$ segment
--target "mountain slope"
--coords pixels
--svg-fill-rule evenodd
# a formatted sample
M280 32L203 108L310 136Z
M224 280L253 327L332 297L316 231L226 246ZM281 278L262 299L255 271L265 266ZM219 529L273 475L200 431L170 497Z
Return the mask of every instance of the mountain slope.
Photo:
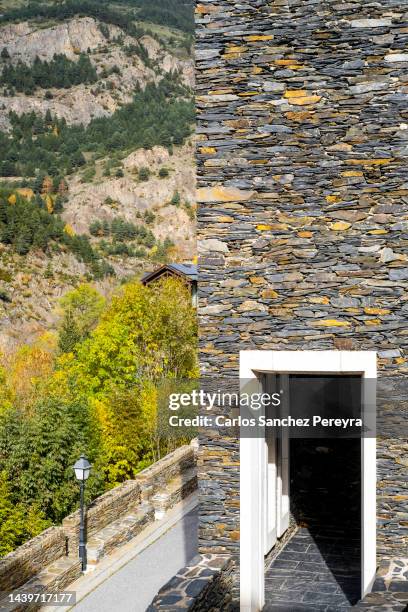
M101 8L93 2L75 3L40 3L32 19L33 3L0 16L0 204L30 209L38 205L47 215L59 217L64 228L60 238L42 238L41 229L19 216L12 215L13 223L0 219L0 348L9 348L21 341L30 341L45 329L53 329L58 323L58 300L66 291L84 280L92 280L107 296L122 278L141 275L143 271L168 259L189 260L195 256L194 226L195 222L191 87L193 83L193 69L189 46L188 19L180 21L185 29L168 28L161 14L154 16L157 3L147 5L136 0L128 0ZM179 18L186 6L176 0L161 3L168 8L177 5L173 21ZM142 17L141 21L124 20L135 15ZM149 8L151 21L148 25L144 20ZM19 238L10 240L10 231ZM58 66L58 79L53 73Z

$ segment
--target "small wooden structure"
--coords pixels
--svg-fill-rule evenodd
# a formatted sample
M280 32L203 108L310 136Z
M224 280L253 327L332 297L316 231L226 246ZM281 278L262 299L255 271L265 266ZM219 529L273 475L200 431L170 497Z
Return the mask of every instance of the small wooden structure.
M197 283L198 273L196 264L191 264L171 263L163 265L156 269L144 275L141 280L144 285L148 285L164 277L171 276L180 278L188 284L191 292L193 306L197 307Z

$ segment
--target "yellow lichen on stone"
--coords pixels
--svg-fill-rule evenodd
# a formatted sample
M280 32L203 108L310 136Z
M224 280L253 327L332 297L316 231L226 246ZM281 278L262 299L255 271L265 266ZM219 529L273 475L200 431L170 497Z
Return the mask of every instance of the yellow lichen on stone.
M245 37L245 40L250 42L263 41L272 40L274 39L274 35L250 35Z
M218 7L213 5L208 5L198 4L195 9L195 12L201 14L214 13L220 10Z
M291 98L289 101L290 104L295 105L310 105L318 103L321 99L321 96L313 95L311 96L299 97L295 98Z
M377 319L369 319L371 320L367 320L363 323L368 326L375 326L381 324L381 320Z
M285 215L279 215L278 220L284 223L286 223L290 225L294 225L298 226L307 225L314 222L315 218L310 216L289 217Z
M287 119L292 121L299 122L303 122L305 121L314 119L314 112L312 111L288 111L285 115Z
M388 230L382 229L377 229L373 230L370 230L368 233L372 235L379 235L388 234Z
M313 233L309 231L301 231L296 235L301 238L309 238L313 236Z
M327 319L329 320L325 320L319 321L315 324L327 327L342 327L349 326L352 324L349 322L332 319Z
M341 173L341 176L346 177L359 177L364 176L364 173L361 171L345 171Z
M277 65L281 66L285 66L289 65L298 64L297 60L293 59L278 59L273 62Z
M214 147L200 147L200 153L205 154L215 154L216 152L216 148Z
M285 99L286 98L290 98L307 97L307 91L305 90L286 90L284 94Z
M234 45L229 45L228 47L227 45L226 52L229 53L241 53L247 51L248 47L244 46Z
M268 231L272 229L272 226L268 224L260 224L256 226L256 229L260 231Z
M330 299L325 296L321 296L323 297L311 297L307 300L311 303L316 304L326 304L330 303Z
M225 89L220 89L212 90L208 91L208 94L211 95L222 95L226 94L233 93L233 89L231 88L223 88Z
M342 201L342 198L338 195L327 195L326 198L325 198L328 203L338 203Z
M337 221L339 222L330 223L329 226L332 231L345 231L351 227L351 223L350 223L343 221Z
M253 66L251 71L253 75L254 74L259 74L263 72L263 69L261 67L257 66Z
M376 159L350 159L346 161L347 164L358 165L385 165L390 163L394 160L391 158L378 158Z
M234 218L229 216L224 215L216 217L215 221L222 223L230 223L234 222Z
M279 297L279 295L275 290L271 289L266 289L262 291L262 294L261 294L264 299L275 299Z
M370 307L365 307L364 310L365 314L372 315L386 315L390 313L390 311L389 309Z
M206 202L219 201L224 202L245 201L251 199L255 195L255 191L242 190L232 187L215 186L197 189L197 202Z

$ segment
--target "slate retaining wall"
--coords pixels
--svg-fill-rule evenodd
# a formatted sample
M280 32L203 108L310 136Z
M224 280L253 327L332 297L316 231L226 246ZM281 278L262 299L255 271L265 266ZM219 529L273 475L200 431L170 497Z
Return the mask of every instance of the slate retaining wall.
M145 612L157 612L161 611L170 612L182 610L193 612L217 612L221 610L227 612L233 609L231 596L233 563L228 556L206 554L208 555L196 555L187 566L183 568L161 589Z
M127 513L141 502L141 488L140 483L136 480L131 480L124 483L105 493L89 504L86 516L87 534L88 538L115 520L120 516ZM78 552L80 517L79 510L63 519L63 530L67 540L67 548L70 556L77 556Z
M12 589L17 588L42 569L66 553L66 541L63 529L60 527L51 527L4 557L0 561L0 591L6 591Z

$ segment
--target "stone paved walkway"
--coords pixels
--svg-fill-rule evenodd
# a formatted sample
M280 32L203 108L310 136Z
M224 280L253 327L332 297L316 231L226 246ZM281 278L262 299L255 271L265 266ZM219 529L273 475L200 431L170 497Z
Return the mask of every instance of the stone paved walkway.
M343 540L342 533L337 531L335 527L330 531L327 527L314 536L308 528L300 528L266 571L265 580L266 602L265 611L295 612L308 610L329 612L348 610L358 601L360 592L360 567L359 540L348 539L347 544Z
M266 589L266 611L294 612L309 611L336 612L350 609L359 601L361 573L360 524L360 485L359 480L360 458L360 446L353 441L343 440L314 441L300 440L291 442L292 453L291 486L291 511L300 527L267 569L265 577Z

